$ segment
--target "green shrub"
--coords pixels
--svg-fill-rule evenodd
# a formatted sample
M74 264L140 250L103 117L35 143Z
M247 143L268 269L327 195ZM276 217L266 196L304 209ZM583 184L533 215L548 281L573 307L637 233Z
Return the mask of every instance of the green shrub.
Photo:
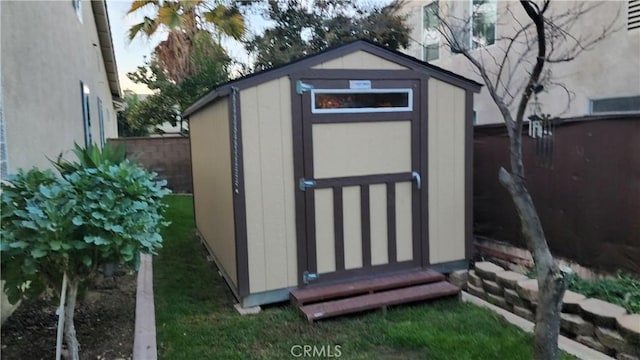
M5 289L12 303L23 295L36 293L48 285L58 292L63 275L68 279L66 322L67 345L72 351L72 358L77 359L78 348L73 321L76 297L80 283L94 275L99 267L107 263L121 264L137 268L140 252L154 254L161 247L162 239L159 231L168 224L162 219L166 205L160 200L170 191L164 188L166 181L155 181L155 175L123 159L123 153L111 150L101 150L94 146L84 149L75 146L80 163L62 162L58 160L57 166L63 176L56 176L51 170L43 171L33 169L27 172L20 171L1 185L0 206L0 252L2 256L2 279L6 280ZM31 284L25 288L24 283Z

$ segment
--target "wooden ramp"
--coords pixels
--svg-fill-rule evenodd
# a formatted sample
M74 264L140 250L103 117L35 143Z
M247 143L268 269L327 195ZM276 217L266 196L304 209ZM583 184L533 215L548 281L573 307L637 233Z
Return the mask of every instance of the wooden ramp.
M321 319L395 305L444 297L459 295L461 289L445 281L445 275L429 270L421 270L408 273L392 275L331 285L311 287L292 291L290 296L292 304L300 309L305 316L310 322Z

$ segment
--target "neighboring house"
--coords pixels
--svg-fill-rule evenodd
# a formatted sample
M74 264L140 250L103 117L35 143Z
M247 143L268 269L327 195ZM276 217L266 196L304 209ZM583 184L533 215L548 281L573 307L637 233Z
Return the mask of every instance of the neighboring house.
M551 70L556 80L564 84L574 95L568 110L565 91L559 87L539 94L543 112L562 117L618 113L640 113L640 0L625 1L603 1L597 9L580 17L570 32L578 36L592 32L599 32L613 21L616 31L596 44L591 50L583 52L578 58L570 62L544 65ZM499 54L500 46L495 40L513 33L519 26L507 9L508 5L519 22L528 20L518 3L492 0L407 0L404 9L408 16L408 21L412 29L410 47L404 51L409 55L470 78L482 82L463 55L452 52L449 48L444 46L444 41L435 29L439 25L438 18L431 12L438 8L442 17L452 24L461 23L461 18L470 19L467 26L459 26L461 36L471 49L483 48L493 54ZM502 122L500 114L485 88L480 94L476 94L474 98L476 123L481 124ZM575 6L577 2L565 1L552 2L549 12L558 14ZM522 76L526 75L523 70L518 70Z
M51 165L47 158L55 159L58 154L72 150L75 142L83 146L92 142L102 146L109 137L117 137L116 108L121 104L120 91L109 23L105 1L68 0L64 1L0 1L1 62L0 111L2 143L2 178L20 168L28 169L34 166L47 169Z

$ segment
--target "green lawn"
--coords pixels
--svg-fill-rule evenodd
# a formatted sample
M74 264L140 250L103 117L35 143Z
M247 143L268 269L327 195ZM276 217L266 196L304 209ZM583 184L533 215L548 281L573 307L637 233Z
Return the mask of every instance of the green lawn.
M167 215L172 224L165 232L164 247L154 261L154 276L157 335L160 359L292 359L291 348L295 345L330 346L335 357L338 344L342 359L531 359L531 336L521 331L490 311L470 304L454 301L442 301L392 308L385 315L381 311L309 324L292 308L286 304L265 308L259 315L242 317L233 308L233 297L212 263L207 262L202 247L195 239L191 196L171 196L166 200L170 207ZM299 355L300 347L293 349Z

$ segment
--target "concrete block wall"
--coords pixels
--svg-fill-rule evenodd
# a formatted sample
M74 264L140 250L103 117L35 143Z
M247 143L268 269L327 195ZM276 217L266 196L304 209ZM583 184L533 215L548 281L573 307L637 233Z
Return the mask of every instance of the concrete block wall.
M190 147L189 137L181 136L173 136L171 137L137 137L109 139L108 142L115 145L122 144L125 146L128 158L148 170L158 173L158 179L163 179L168 181L167 187L171 189L174 193L192 193L192 181Z
M634 360L640 360L640 314L628 314L626 310L620 306L597 299L588 298L575 292L567 291L563 299L561 318L561 333L585 345L619 359ZM538 288L536 279L529 279L525 275L507 270L491 262L476 262L474 270L470 270L467 275L466 291L493 304L528 320L535 322Z

